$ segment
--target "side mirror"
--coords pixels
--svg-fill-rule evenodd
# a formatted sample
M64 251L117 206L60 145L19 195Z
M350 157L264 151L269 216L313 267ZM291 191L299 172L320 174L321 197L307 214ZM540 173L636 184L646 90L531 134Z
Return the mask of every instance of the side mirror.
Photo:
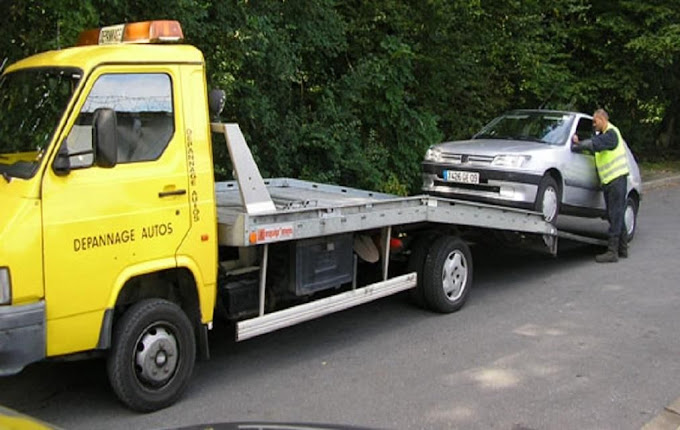
M212 121L218 121L220 115L224 107L226 100L226 93L222 90L214 89L209 92L208 99L209 109Z
M64 176L68 175L71 169L70 162L69 153L66 145L62 145L57 153L57 155L52 165L52 169L57 176Z
M118 143L117 120L115 110L108 108L98 108L93 115L92 140L94 152L94 156L95 164L100 167L109 168L114 167L117 163Z

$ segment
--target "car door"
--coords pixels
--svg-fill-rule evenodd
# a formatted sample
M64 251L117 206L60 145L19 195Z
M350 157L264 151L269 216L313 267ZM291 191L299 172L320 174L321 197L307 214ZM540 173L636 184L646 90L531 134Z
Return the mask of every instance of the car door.
M177 115L175 88L179 88L177 67L148 65L132 72L129 65L124 67L108 66L98 69L87 81L84 92L64 133L59 151L68 155L70 171L60 174L49 168L43 180L43 222L48 343L48 355L63 354L93 348L97 342L103 314L115 286L132 273L149 272L173 264L176 252L190 226L187 171L182 124ZM99 108L110 108L116 111L118 143L117 165L110 168L97 167L93 162L92 131L92 114Z
M604 208L604 202L595 165L594 155L589 153L582 153L570 151L571 141L568 141L564 155L566 159L564 179L565 186L563 196L563 204L565 205L583 209L595 209L599 210ZM581 141L592 138L593 134L593 127L592 118L588 116L577 116L570 138L576 133Z

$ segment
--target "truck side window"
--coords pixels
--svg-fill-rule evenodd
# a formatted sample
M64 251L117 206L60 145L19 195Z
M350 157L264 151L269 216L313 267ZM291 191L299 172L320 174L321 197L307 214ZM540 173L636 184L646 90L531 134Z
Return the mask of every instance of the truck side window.
M170 141L175 131L172 97L172 87L170 77L165 74L111 74L103 75L98 78L86 100L78 117L65 142L69 155L71 168L91 167L93 163L92 144L92 119L94 111L99 108L112 108L116 111L118 138L118 164L155 160L160 157Z

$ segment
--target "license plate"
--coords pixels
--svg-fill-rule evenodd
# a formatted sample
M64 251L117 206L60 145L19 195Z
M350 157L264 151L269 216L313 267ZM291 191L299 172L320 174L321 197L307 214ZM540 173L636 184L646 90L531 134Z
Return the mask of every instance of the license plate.
M477 172L456 171L450 170L444 170L444 180L448 182L454 182L472 184L479 184L479 173Z

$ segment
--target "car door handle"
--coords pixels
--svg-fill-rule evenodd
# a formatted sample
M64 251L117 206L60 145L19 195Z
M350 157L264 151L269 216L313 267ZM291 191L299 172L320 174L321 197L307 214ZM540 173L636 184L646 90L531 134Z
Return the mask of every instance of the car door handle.
M158 193L158 197L161 198L172 196L184 195L188 192L184 189L180 189L176 190L168 191L163 191Z

